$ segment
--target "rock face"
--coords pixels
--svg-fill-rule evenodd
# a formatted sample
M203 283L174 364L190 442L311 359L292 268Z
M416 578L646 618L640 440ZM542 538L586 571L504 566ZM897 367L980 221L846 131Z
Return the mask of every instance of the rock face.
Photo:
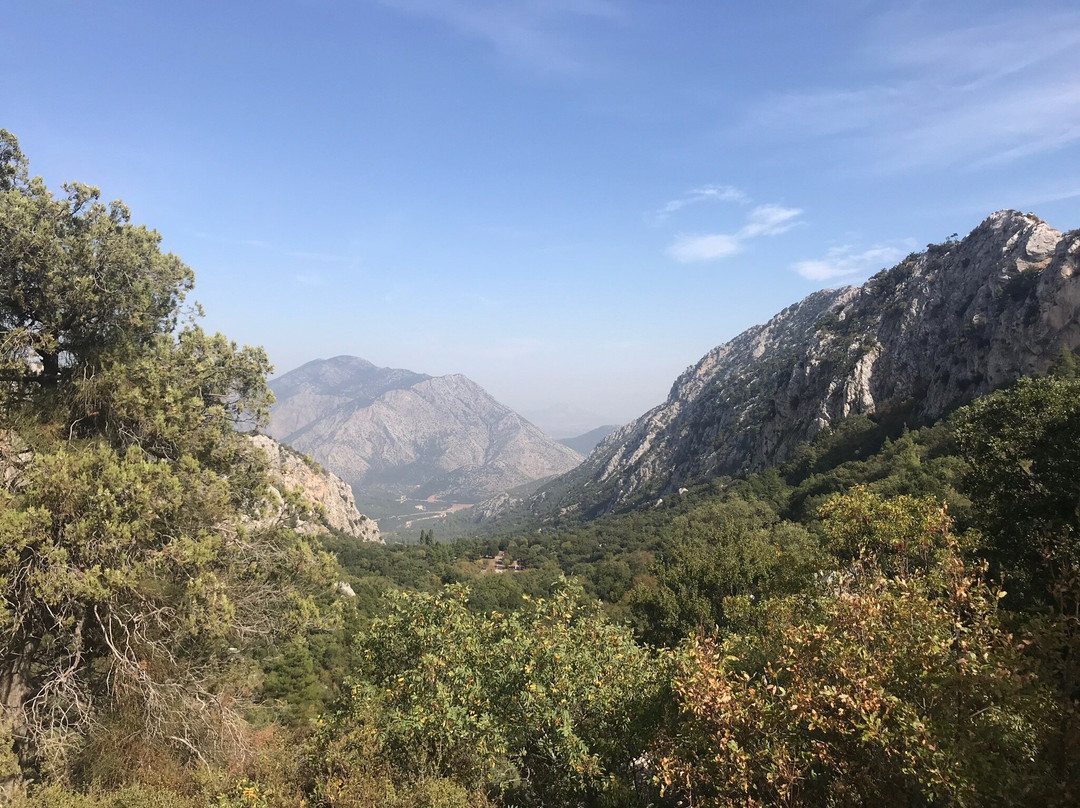
M308 519L301 519L295 528L298 532L310 534L322 532L329 528L364 541L383 543L376 523L358 511L350 487L335 475L318 467L295 451L264 435L252 435L249 439L266 453L269 460L270 476L274 484L272 495L278 503L282 502L281 491L298 489L313 507L313 516ZM266 515L268 520L278 519L282 513L279 507L276 512Z
M466 502L476 501L531 481L567 472L581 461L581 455L551 439L463 375L436 377L375 368L368 363L348 356L332 360L311 362L275 381L272 386L278 399L271 413L271 434L283 436L295 449L306 452L364 493L386 496L434 497ZM382 390L366 383L353 383L342 369L355 368L366 378L379 378Z
M860 288L820 291L711 351L676 380L665 402L605 439L577 469L552 483L528 502L533 510L566 512L586 504L598 511L675 490L681 485L713 476L758 470L790 458L797 447L849 415L906 408L912 422L931 419L1027 374L1044 372L1063 351L1080 346L1080 230L1063 235L1033 215L1004 211L993 214L964 239L934 246L873 277Z

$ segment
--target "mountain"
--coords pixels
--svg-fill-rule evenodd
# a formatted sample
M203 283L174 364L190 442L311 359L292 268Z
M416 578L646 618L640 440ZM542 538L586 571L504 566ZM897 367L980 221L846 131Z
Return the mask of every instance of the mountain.
M587 455L605 438L620 427L617 425L603 425L575 437L567 438L559 440L560 443L572 449L582 455Z
M273 438L291 445L296 433L340 405L369 405L389 390L408 388L432 377L403 369L381 368L359 357L339 356L326 360L313 360L269 383L277 401L273 409L273 419L267 431Z
M542 407L533 407L522 411L523 416L547 434L562 440L576 436L591 430L598 424L602 424L611 420L610 416L602 415L574 404L563 402L555 402Z
M394 369L379 368L353 356L313 361L271 382L277 401L272 410L269 433L317 459L365 495L424 497L471 502L529 482L566 472L581 461L581 455L551 439L526 420L491 397L481 387L462 375L435 377Z
M665 402L606 438L578 468L550 483L527 503L537 514L580 510L597 513L714 476L759 470L792 457L798 446L852 414L895 415L910 423L926 422L1026 374L1045 372L1062 351L1080 346L1080 230L1063 235L1033 215L1004 210L992 215L962 240L933 245L869 279L862 287L819 291L706 354L676 380Z

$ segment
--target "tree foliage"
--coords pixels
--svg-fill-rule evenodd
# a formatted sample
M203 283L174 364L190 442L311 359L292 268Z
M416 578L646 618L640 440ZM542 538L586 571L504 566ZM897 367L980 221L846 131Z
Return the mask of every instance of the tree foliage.
M736 500L704 506L673 520L669 538L659 554L653 581L636 589L629 602L644 638L650 642L672 646L691 634L727 629L726 600L735 597L760 597L800 590L821 561L816 542L802 526L782 521L762 503Z
M371 733L378 739L378 752L407 777L447 777L471 792L504 793L513 804L548 805L585 805L607 790L631 787L634 761L647 749L664 683L664 666L656 656L636 644L627 630L608 623L594 606L582 606L579 592L563 586L549 598L529 600L525 608L510 614L479 615L467 609L467 589L452 587L439 595L396 595L390 615L377 621L358 641L363 668L350 682L340 705L320 734L313 754L322 770L322 795L329 804L341 804L338 789L348 788L348 771Z
M0 367L5 373L0 396L0 736L7 735L25 767L59 766L83 750L89 731L122 714L133 719L128 732L206 759L237 729L235 705L252 689L244 681L245 648L299 631L318 616L309 591L329 581L333 563L319 548L274 525L255 528L266 490L264 457L235 429L238 422L264 419L269 402L266 355L190 325L179 331L180 305L192 282L192 272L173 256L160 253L158 234L131 224L123 203L103 206L96 189L71 183L63 200L54 199L40 178L30 178L16 140L0 131Z
M1019 603L1058 603L1064 611L1074 611L1080 600L1080 380L1049 376L1022 379L1013 387L982 398L966 409L957 431L959 446L970 467L966 482L978 505L977 520L987 538L986 552L1007 578Z
M80 183L66 183L64 198L54 198L40 177L31 177L16 138L6 130L0 130L0 309L0 369L19 384L20 392L34 397L34 388L96 371L107 356L116 359L131 355L156 335L170 333L177 324L180 304L194 283L193 273L176 256L161 253L159 233L130 223L130 211L122 202L102 203L99 189Z
M813 598L780 599L763 605L752 630L722 639L700 637L690 647L674 682L684 718L670 736L661 763L661 777L667 788L695 805L1009 805L1038 803L1055 789L1039 753L1054 698L1025 668L1020 644L1001 622L998 590L987 583L980 568L966 565L937 503L913 500L888 506L891 513L907 526L926 525L926 531L906 531L903 543L894 542L893 523L881 520L887 504L859 491L836 502L827 517L830 531L846 537L865 536L858 563L823 579L821 593ZM938 557L935 565L920 563L930 550Z
M1030 638L1029 654L1048 682L1053 682L1063 697L1063 706L1052 715L1057 729L1048 744L1047 757L1054 759L1063 783L1080 782L1080 708L1080 470L1080 382L1075 375L1075 357L1065 350L1052 376L1022 379L1012 387L987 396L965 409L958 430L958 442L970 468L966 481L975 505L975 520L984 533L983 549L1011 592L1007 604L1021 612ZM1080 785L1074 785L1071 793L1080 795Z

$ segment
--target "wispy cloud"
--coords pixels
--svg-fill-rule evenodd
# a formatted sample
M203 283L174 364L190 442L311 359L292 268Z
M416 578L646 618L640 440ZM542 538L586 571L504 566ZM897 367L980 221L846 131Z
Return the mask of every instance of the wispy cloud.
M909 240L903 242L876 245L862 251L848 244L830 248L824 258L799 261L793 264L792 268L800 275L808 280L823 281L869 273L894 265L911 250L914 242Z
M1025 204L1018 207L1029 208L1052 202L1058 202L1073 199L1080 198L1080 187L1060 187L1053 189L1047 189L1031 192L1024 197ZM987 206L983 205L979 210L986 210Z
M668 250L670 256L681 263L688 263L718 260L734 254L741 250L742 245L736 236L719 234L711 235L680 235Z
M281 252L289 257L309 262L328 263L357 263L356 257L333 253L315 251L286 249Z
M776 235L786 232L797 224L797 217L801 215L802 209L788 208L776 205L766 204L757 207L751 211L746 225L739 231L738 238L742 240L763 235Z
M573 36L568 29L573 21L612 22L622 18L621 9L611 0L485 0L375 0L380 4L411 15L433 19L448 25L463 35L482 41L506 58L548 72L579 73L588 63L586 39Z
M670 256L681 263L690 263L719 260L740 252L748 240L764 236L774 236L786 232L799 223L798 218L802 213L801 209L784 207L777 205L768 204L758 206L751 210L743 227L736 232L727 234L679 235L667 251Z
M733 186L727 185L705 185L690 191L678 198L669 201L652 214L652 218L655 223L663 222L673 214L689 206L705 202L745 202L749 201L745 192Z
M1048 20L1019 4L1009 15L996 17L983 24L962 28L951 27L932 15L946 12L924 4L915 11L883 18L876 34L872 35L858 73L877 77L870 83L790 91L764 100L751 110L744 125L757 136L767 134L783 141L795 132L801 140L814 135L843 145L844 159L888 171L924 167L962 166L974 168L1010 162L1029 155L1050 152L1080 141L1080 80L1074 55L1080 44L1080 13L1064 13Z

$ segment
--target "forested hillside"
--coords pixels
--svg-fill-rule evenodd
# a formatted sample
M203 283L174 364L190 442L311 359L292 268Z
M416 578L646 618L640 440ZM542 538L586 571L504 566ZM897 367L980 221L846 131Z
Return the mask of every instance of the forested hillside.
M288 510L308 507L288 491L274 497L265 454L235 428L264 425L270 401L265 353L203 332L184 305L195 276L119 203L104 205L96 188L72 183L57 197L32 175L13 135L0 130L0 775L1 801L24 808L283 808L287 806L865 806L1075 805L1080 798L1080 384L1071 352L1041 358L1050 373L1021 379L915 431L879 412L837 420L777 466L712 481L617 515L448 544L426 531L419 546L382 546L339 531L299 534Z

